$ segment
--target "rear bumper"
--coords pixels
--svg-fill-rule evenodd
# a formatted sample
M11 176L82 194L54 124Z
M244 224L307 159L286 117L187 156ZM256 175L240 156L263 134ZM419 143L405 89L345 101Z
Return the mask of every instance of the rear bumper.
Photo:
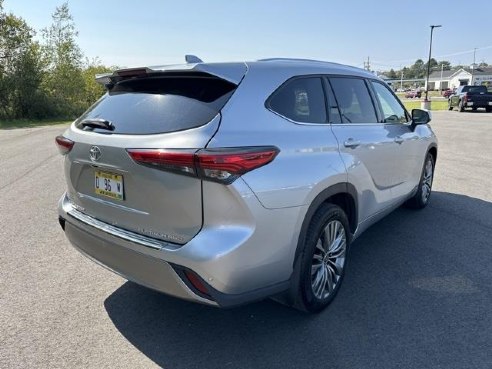
M492 107L492 101L467 101L466 106L468 107L479 108L483 108Z
M61 219L60 223L64 223L65 234L73 246L84 255L90 259L127 279L150 288L179 298L203 303L211 305L218 305L215 301L201 297L192 291L183 281L169 263L162 260L136 251L132 248L126 247L121 245L122 241L117 239L113 241L100 237L94 232L89 231L70 219L65 220Z
M68 239L75 248L90 259L127 279L166 294L179 298L213 306L228 307L239 305L262 299L289 289L293 257L295 247L291 249L283 237L278 237L279 243L268 246L257 241L258 237L264 239L263 227L253 227L249 228L220 225L215 226L205 224L201 232L186 245L178 245L136 234L99 221L77 210L67 196L63 195L59 203L59 212L60 222ZM282 219L294 228L299 211L295 209L283 209L276 212L265 209L258 205L267 216L278 216L280 227L284 226ZM206 287L207 295L200 292L187 277L185 271L193 272ZM283 250L282 254L277 254L275 250ZM250 198L253 203L258 204L256 199Z

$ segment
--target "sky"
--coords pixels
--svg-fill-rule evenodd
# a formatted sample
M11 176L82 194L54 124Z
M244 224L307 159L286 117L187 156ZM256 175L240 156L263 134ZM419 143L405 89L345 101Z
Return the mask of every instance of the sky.
M468 9L464 0L242 0L186 0L182 1L154 0L69 0L69 6L79 32L78 43L85 55L90 59L98 57L104 65L122 67L182 63L186 54L193 54L208 62L250 60L273 57L293 57L325 60L362 67L368 56L372 70L386 70L412 64L418 58L427 61L431 24L443 26L434 30L432 56L439 60L448 60L455 64L469 65L473 63L473 52L476 47L476 62L485 61L492 65L492 32L490 26L492 11L492 0L480 1L480 6ZM50 25L52 13L64 0L4 0L5 10L23 18L37 31Z

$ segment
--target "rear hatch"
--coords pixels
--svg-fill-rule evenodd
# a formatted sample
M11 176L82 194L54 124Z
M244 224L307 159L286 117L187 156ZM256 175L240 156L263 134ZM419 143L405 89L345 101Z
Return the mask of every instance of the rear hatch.
M179 244L185 244L198 233L202 225L202 187L200 178L173 171L173 163L165 163L167 170L136 159L131 153L135 150L145 154L146 150L161 153L171 150L178 165L182 157L205 147L218 128L220 121L220 112L238 85L210 73L190 71L159 72L140 69L123 73L108 81L108 92L74 123L64 136L75 142L65 161L65 173L68 185L68 194L77 210L102 221L124 229L155 238Z

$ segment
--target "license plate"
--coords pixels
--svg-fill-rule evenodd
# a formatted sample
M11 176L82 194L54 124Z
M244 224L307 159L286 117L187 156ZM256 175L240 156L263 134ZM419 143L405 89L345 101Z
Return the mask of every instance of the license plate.
M123 176L106 172L99 171L95 171L95 180L94 184L95 188L95 193L101 195L114 199L119 200L124 200Z

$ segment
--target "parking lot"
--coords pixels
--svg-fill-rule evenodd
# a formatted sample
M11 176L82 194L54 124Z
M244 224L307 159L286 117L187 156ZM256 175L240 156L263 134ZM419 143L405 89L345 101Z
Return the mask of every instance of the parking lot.
M57 152L53 138L65 129L61 126L0 131L0 368L63 368L70 367L153 368L413 368L492 368L492 114L481 112L434 112L431 124L438 136L440 145L433 194L429 207L421 211L399 209L363 234L353 245L349 268L341 291L331 306L321 314L310 316L268 300L230 310L221 310L177 300L130 283L87 260L70 246L58 224L55 204L65 189L61 157Z

